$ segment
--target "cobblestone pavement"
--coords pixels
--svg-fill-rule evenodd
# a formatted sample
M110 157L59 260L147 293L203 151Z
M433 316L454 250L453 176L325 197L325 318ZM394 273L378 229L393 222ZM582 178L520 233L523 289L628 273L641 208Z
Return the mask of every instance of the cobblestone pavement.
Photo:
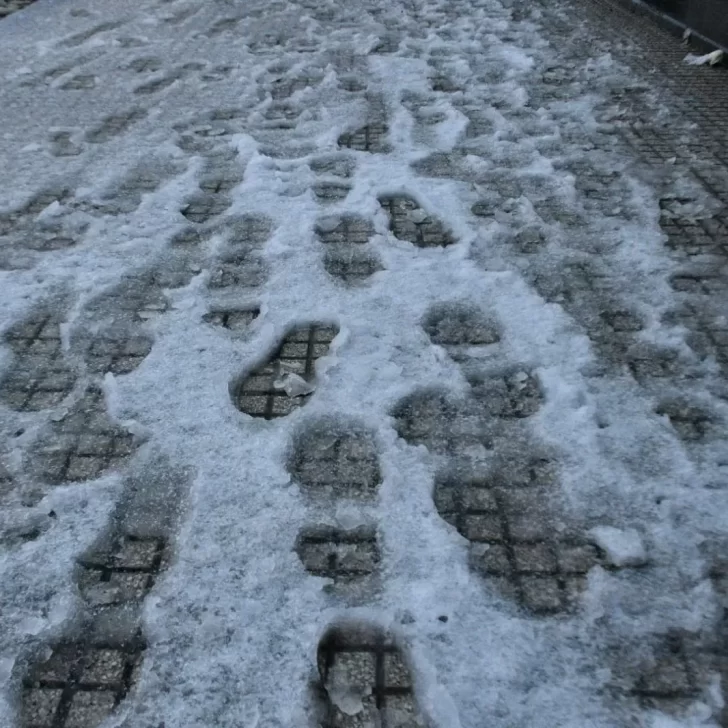
M727 726L728 442L728 104L726 68L686 65L680 41L608 0L406 0L356 3L303 0L202 5L183 0L38 2L0 3L0 160L0 725L15 728L452 727Z

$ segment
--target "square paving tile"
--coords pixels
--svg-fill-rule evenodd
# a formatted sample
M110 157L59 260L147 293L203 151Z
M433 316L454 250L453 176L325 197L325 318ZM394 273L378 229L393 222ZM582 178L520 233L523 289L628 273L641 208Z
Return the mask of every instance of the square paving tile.
M456 241L439 220L423 211L413 199L405 196L389 196L378 199L381 205L389 215L391 232L399 239L410 242L421 248L434 247L444 247L454 244Z
M373 528L362 527L348 531L332 527L306 527L298 536L296 547L297 553L307 571L317 576L326 577L336 580L352 580L370 575L377 569L380 557L376 534Z
M346 215L336 218L324 218L317 223L315 229L316 235L323 244L342 244L357 245L367 243L374 233L373 225L369 220L353 215Z
M101 607L132 602L140 602L147 594L154 584L156 578L165 563L165 542L161 539L142 539L126 536L117 539L108 550L88 553L79 560L78 584L82 597L91 607Z
M111 422L106 414L104 393L93 385L61 421L51 423L49 430L33 451L33 463L44 481L52 485L97 478L109 470L123 465L136 448L132 434Z
M345 246L335 246L337 249L330 249L325 252L323 262L325 270L333 277L341 280L348 284L354 285L363 283L378 271L383 270L383 265L378 255L374 251L360 250L353 250Z
M65 362L60 331L61 318L46 312L39 312L29 317L10 329L4 337L16 356L9 370L0 382L0 397L10 408L21 411L36 411L53 407L61 402L72 390L76 381L76 375Z
M246 330L259 315L261 311L256 307L248 309L237 309L215 310L204 315L203 320L212 325L222 327L236 333Z
M353 714L343 711L332 701L326 700L326 717L324 725L333 728L358 728L373 725L421 728L425 726L414 697L409 669L399 649L375 628L351 628L340 627L331 630L319 644L317 659L323 694L333 692L338 686L351 688L356 694L363 696L363 709Z
M389 130L387 125L383 123L374 122L351 132L347 132L341 135L338 140L339 146L357 151L364 151L372 153L387 153L391 150L391 146L388 141L388 136Z
M506 472L497 478L465 479L455 476L438 479L433 496L438 513L471 543L470 560L472 568L497 584L505 582L507 595L513 595L526 610L536 613L552 613L568 609L585 584L588 571L602 560L597 548L583 540L558 536L548 515L547 494L537 474L525 484L517 479L510 480Z
M294 479L308 494L329 497L332 493L338 497L371 498L375 495L382 478L375 444L368 432L344 424L321 421L308 426L299 434L289 466L289 470Z
M80 642L65 642L54 647L51 655L47 660L33 663L24 680L21 698L21 728L95 728L110 715L131 689L143 652L142 648L128 649L117 649L98 647Z
M276 382L280 381L288 375L294 375L310 383L314 376L314 366L317 359L327 354L330 345L339 331L333 327L314 325L293 328L284 338L276 350L267 360L248 375L237 387L232 399L239 410L254 417L269 419L286 416L306 403L311 395L292 396L288 395L283 384L276 386Z

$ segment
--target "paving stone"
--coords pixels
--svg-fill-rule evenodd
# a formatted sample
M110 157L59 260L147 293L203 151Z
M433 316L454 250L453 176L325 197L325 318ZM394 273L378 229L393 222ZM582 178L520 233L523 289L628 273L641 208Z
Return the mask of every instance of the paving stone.
M356 250L336 245L336 249L329 249L325 252L323 261L325 270L333 277L352 285L362 284L375 273L385 268L376 252Z
M304 76L302 77L287 79L279 79L273 82L270 89L270 94L272 99L277 100L285 99L290 97L296 92L315 87L320 83L322 77L318 76Z
M47 252L67 249L76 245L78 241L72 237L60 235L45 236L40 234L28 236L24 241L24 245L29 249L41 252Z
M639 331L643 329L643 324L638 315L631 311L624 309L613 309L611 310L605 310L600 313L600 319L604 324L612 333L635 332Z
M336 580L350 580L357 579L373 574L378 567L380 555L376 532L373 528L363 527L347 530L326 526L306 527L299 534L296 545L296 551L306 570L317 576L330 578Z
M217 263L211 268L208 283L208 288L213 289L240 288L256 288L264 284L268 277L268 266L259 255L245 251L229 253L223 256L221 261Z
M199 246L203 240L203 236L197 228L193 227L185 227L175 234L170 240L170 245L174 247L189 248L193 248Z
M495 475L477 478L455 474L438 477L433 495L438 514L471 543L470 564L475 571L505 586L505 595L515 597L522 606L534 613L558 612L568 608L585 583L586 575L594 565L601 563L600 555L594 546L583 541L559 537L548 514L548 487L550 480L539 475L549 464L542 459L534 459L511 479L506 467Z
M89 90L95 88L97 79L96 75L88 74L77 74L59 87L63 90Z
M80 146L72 141L72 135L70 132L59 131L51 133L49 137L50 147L50 151L53 156L60 157L68 157L77 156L81 154L83 150Z
M199 186L202 191L208 194L217 194L229 192L242 182L242 174L237 170L217 170L207 174L200 179Z
M143 48L146 44L145 40L139 37L135 36L124 35L120 35L115 38L115 42L118 43L118 46L125 49L130 48Z
M575 311L575 316L585 327L600 356L607 362L612 362L622 365L631 361L630 350L639 345L639 341L634 334L643 329L643 324L640 316L634 312L623 308L616 302L606 300L603 304L596 303L596 298L594 307L598 312L593 312L586 306L582 307L580 311Z
M644 708L663 711L669 714L686 710L701 696L704 680L708 677L704 673L705 666L699 658L690 639L679 633L668 633L659 639L650 659L639 665L638 674L630 691L640 702Z
M151 351L154 339L149 335L131 330L116 327L108 329L88 341L88 347L85 352L84 356L89 372L98 375L102 375L108 372L117 375L128 374L137 368Z
M42 73L41 78L44 83L48 84L54 80L69 73L82 65L74 60L61 63ZM20 85L24 86L33 87L38 85L37 77L33 77ZM91 58L87 56L82 56L79 60L86 63Z
M90 607L105 607L133 602L141 602L153 586L156 578L165 562L165 541L157 538L141 539L129 536L120 536L109 547L99 551L92 550L79 560L78 584L81 595Z
M433 343L445 346L469 345L474 346L497 343L500 339L498 328L494 322L488 320L476 305L457 302L443 302L431 306L428 310L423 321L423 328L430 337Z
M679 371L678 355L676 351L656 346L644 344L636 344L630 348L626 355L628 367L637 381L643 382L656 378L662 379L676 376Z
M711 269L707 270L681 273L673 275L669 280L671 286L676 292L698 295L708 296L725 294L728 290L728 281L717 272Z
M619 172L591 168L587 173L576 174L575 179L575 187L580 195L582 203L588 208L592 207L598 208L601 203L618 204L624 202L624 190L618 189L621 176Z
M394 726L417 728L425 726L414 697L408 668L400 650L382 631L375 627L366 625L332 627L324 636L319 644L317 658L325 716L322 724L334 728L357 728L371 725ZM325 696L345 690L353 695L363 696L363 710L353 715L343 711Z
M0 19L26 7L34 2L36 0L4 0L3 4L0 5Z
M398 51L401 40L401 34L394 32L390 33L386 33L381 35L378 41L372 50L371 53L383 55L386 54L393 54Z
M354 215L345 215L335 218L326 218L318 222L315 227L315 233L321 242L327 244L362 244L367 243L374 233L374 229L372 223L365 219Z
M0 213L0 236L7 235L17 236L18 232L32 225L37 216L52 204L57 203L62 206L73 199L73 190L68 186L61 184L47 186L39 190L23 205L5 213ZM34 228L33 233L45 232L48 223L44 223L43 228Z
M143 648L111 649L80 642L62 642L53 648L51 656L46 660L32 664L24 680L21 698L21 728L96 728L110 715L131 689Z
M483 192L494 193L504 200L521 198L523 191L521 183L512 173L495 171L478 180L478 186Z
M415 111L414 114L416 121L420 124L428 127L437 125L445 122L448 118L446 113L433 108L420 108Z
M457 179L461 180L470 178L470 175L465 167L462 154L437 152L430 155L423 159L411 164L412 170L420 176L436 178Z
M278 29L274 31L261 33L248 41L248 47L251 52L258 54L269 54L272 48L282 48L286 46L290 40L290 36L281 29Z
M135 58L128 64L127 69L137 73L153 73L162 69L163 65L163 60L155 56L142 56L144 57Z
M189 133L183 133L178 136L175 143L180 149L189 154L207 154L215 150L215 141L207 138L203 135L191 132Z
M367 85L365 81L353 76L340 76L338 80L339 82L339 87L343 90L352 93L357 93L367 90Z
M106 21L67 37L59 45L67 48L76 47L89 40L95 36L118 28L122 25L122 21Z
M3 338L16 355L12 365L0 382L0 397L7 406L20 411L37 411L55 406L71 393L77 377L65 363L60 332L61 315L43 311L37 311L7 331Z
M14 479L5 463L0 460L0 498L10 493L14 486Z
M719 308L711 303L693 299L682 302L676 307L667 311L663 316L663 322L670 326L682 326L702 335L713 346L721 346L725 344L728 330L728 319Z
M689 257L709 255L725 255L723 242L725 238L725 234L722 230L723 225L717 220L705 220L697 221L681 219L667 219L663 217L660 222L661 229L667 237L667 247L673 251ZM715 222L717 226L711 229L710 222Z
M324 156L310 161L309 166L314 173L321 175L330 175L344 178L348 178L352 175L356 165L354 160L344 156Z
M234 31L243 18L239 17L229 17L218 20L209 27L204 33L209 37L216 37L228 32Z
M256 368L233 388L232 395L234 403L239 410L251 416L269 419L285 416L305 405L312 393L304 394L300 396L288 396L284 387L286 379L293 375L301 378L310 384L314 381L314 366L317 359L327 354L330 345L338 332L338 328L313 324L306 326L299 326L289 331L277 348L265 362Z
M373 498L382 480L376 447L372 435L353 423L322 420L305 427L297 436L288 466L293 479L309 494L325 497Z
M183 285L191 279L192 273L168 278L162 274L156 275L154 271L144 271L139 273L125 276L119 284L101 294L86 307L87 314L97 317L109 317L113 320L122 321L119 325L131 323L139 324L148 321L165 312L169 306L160 284L169 283Z
M214 310L203 316L203 320L207 323L225 328L236 333L246 330L250 325L260 314L260 310L257 308L242 309Z
M700 406L688 402L672 401L665 401L658 405L655 411L659 415L667 417L680 438L689 442L696 442L704 440L710 433L713 428L714 417Z
M283 122L287 123L286 128L295 128L295 123L301 114L301 110L287 103L281 102L274 102L264 111L264 116L268 121Z
M119 136L147 117L148 113L146 110L139 108L134 108L127 111L107 116L102 121L98 126L88 131L85 135L85 140L90 143L97 144L105 143Z
M645 709L655 710L684 719L694 707L695 701L704 698L706 690L717 675L724 681L728 675L728 661L725 657L725 642L728 635L725 615L697 633L674 630L641 639L637 653L643 656L636 662L630 658L628 669L621 682ZM701 549L710 567L708 574L722 607L726 602L726 578L725 545L720 540L703 542ZM720 726L725 724L726 713L724 709L714 716ZM644 642L650 647L648 655L644 656ZM616 669L624 673L624 669L619 663Z
M463 87L456 81L452 78L443 74L435 75L430 78L430 83L433 91L445 93L454 93L462 91Z
M423 388L405 396L396 404L391 413L399 436L412 445L423 445L433 452L458 455L472 448L489 450L492 446L492 440L480 413L471 401L456 398L442 388Z
M56 725L55 718L62 695L62 690L48 688L46 689L26 689L23 693L21 719L21 724L30 728L52 728Z
M473 391L473 395L485 410L489 416L508 419L529 417L537 412L543 399L538 380L534 374L520 370L501 375L486 375L478 374L470 375L468 379Z
M244 215L237 217L225 220L225 229L227 233L227 243L229 247L236 249L242 248L247 249L258 248L268 241L274 230L272 221L267 217L260 215Z
M79 692L74 695L71 701L65 723L65 728L91 728L100 724L113 710L115 703L115 692L100 690L92 692Z
M533 278L532 282L537 291L546 301L555 303L583 305L585 299L597 292L609 292L615 285L612 280L592 262L586 261L568 261L561 264L558 271L537 273Z
M123 465L136 448L132 434L111 422L106 415L103 392L93 385L61 421L51 423L48 431L35 447L33 453L33 463L40 477L51 486L68 482L88 480L99 477L109 470Z
M179 212L191 222L200 224L206 222L216 216L221 214L231 206L232 202L230 198L221 194L203 194L194 195L188 199Z
M133 93L136 95L149 95L157 93L171 86L185 75L181 70L176 70L160 77L149 81L134 88Z
M347 197L351 189L350 185L338 183L322 182L313 185L312 189L318 201L324 204L330 204L342 201Z
M389 215L391 232L399 239L410 242L422 248L431 247L445 247L457 242L451 234L438 219L427 214L411 197L399 196L379 197L379 202Z
M542 231L536 227L529 227L520 231L513 237L512 242L513 246L517 252L524 254L530 254L539 253L543 251L547 243L546 237Z
M468 124L466 130L466 139L475 139L484 136L489 136L494 132L495 128L493 121L482 111L478 109L468 109L463 111L468 120Z
M220 155L228 161L234 161L237 156L236 150L227 144L228 136L243 131L246 113L244 109L237 107L218 107L197 114L173 125L173 129L181 134L189 133L196 136L213 140L218 139L226 142L212 150L215 156Z
M321 218L315 227L315 232L319 240L327 246L324 256L324 267L330 275L351 284L361 283L378 271L384 269L377 252L365 249L354 249L354 246L364 246L374 233L373 225L368 221L355 215L345 215L337 217Z
M236 133L235 125L230 123L219 122L215 123L201 123L180 134L178 146L191 153L207 154L211 155L224 148L222 144L227 143L232 135Z
M282 141L278 142L267 144L260 147L259 152L264 155L274 159L288 160L301 159L308 157L316 151L316 147L309 143L287 143Z
M493 218L501 206L499 198L495 199L487 200L481 200L475 203L471 207L471 213L477 217Z
M134 370L151 351L153 337L144 329L143 324L163 314L170 306L163 290L167 288L174 289L188 284L197 269L188 262L187 258L168 255L161 265L124 275L120 283L104 292L94 299L85 307L84 314L88 323L84 326L78 326L72 339L72 345L84 358L91 373L100 374L110 371L117 374L125 374Z
M430 107L437 103L437 97L431 94L424 94L407 90L402 90L400 98L400 102L411 114L415 115L421 110L427 107Z
M357 151L363 151L373 153L387 153L391 151L391 146L388 141L389 128L386 124L378 122L373 122L354 131L341 134L338 140L339 146Z
M546 224L559 224L566 228L580 228L584 226L586 222L582 214L571 204L555 196L548 196L542 200L531 200L536 212Z

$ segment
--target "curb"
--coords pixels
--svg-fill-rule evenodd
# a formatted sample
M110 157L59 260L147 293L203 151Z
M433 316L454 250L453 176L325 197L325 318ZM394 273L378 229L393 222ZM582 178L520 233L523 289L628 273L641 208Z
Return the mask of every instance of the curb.
M649 5L641 0L608 0L612 3L636 15L649 19L661 28L667 31L673 36L682 40L686 31L690 31L689 47L704 53L720 50L725 54L723 60L717 64L724 67L728 66L728 48L720 43L709 38L685 24L681 21Z

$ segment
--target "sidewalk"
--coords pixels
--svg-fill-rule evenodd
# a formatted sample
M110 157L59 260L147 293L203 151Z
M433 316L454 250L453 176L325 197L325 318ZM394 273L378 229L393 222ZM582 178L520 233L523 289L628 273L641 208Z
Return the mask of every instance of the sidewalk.
M680 41L607 0L540 1L234 2L41 0L0 20L0 338L0 726L31 728L311 728L725 726L728 463L728 99L725 69L686 65Z

